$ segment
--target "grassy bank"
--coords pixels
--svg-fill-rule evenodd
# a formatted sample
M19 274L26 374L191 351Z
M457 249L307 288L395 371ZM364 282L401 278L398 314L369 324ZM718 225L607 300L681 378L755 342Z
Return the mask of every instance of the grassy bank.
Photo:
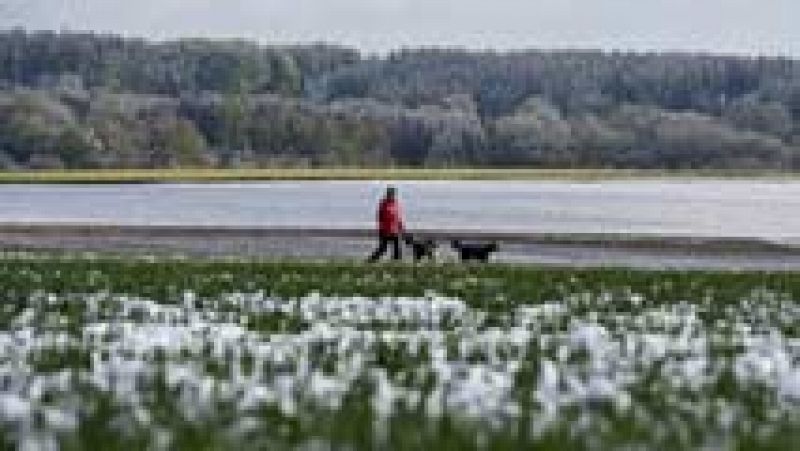
M558 449L789 449L800 440L800 395L798 357L800 274L585 270L494 265L372 265L345 262L184 260L30 254L0 255L0 362L0 444L4 449L207 450L242 449L408 449L475 450Z
M693 178L697 177L720 178L776 178L791 179L797 175L791 173L763 171L712 170L680 171L605 169L488 169L470 168L448 169L397 168L375 169L351 168L275 169L212 169L90 170L26 171L0 172L0 183L127 183L261 181L306 180L549 180L589 181L613 179L660 178Z
M308 261L249 261L149 259L117 257L88 258L43 256L0 258L0 290L9 293L26 293L32 285L47 292L68 293L103 291L136 295L168 302L180 299L184 291L191 290L199 295L213 297L225 292L262 290L272 296L295 297L318 291L322 295L349 296L423 296L430 291L478 303L499 299L514 303L540 303L578 292L639 293L655 301L671 302L712 296L719 300L736 300L756 289L769 289L800 298L800 273L684 271L663 271L624 269L582 269L505 265L466 266L461 264L416 265L368 264L345 261L316 262Z

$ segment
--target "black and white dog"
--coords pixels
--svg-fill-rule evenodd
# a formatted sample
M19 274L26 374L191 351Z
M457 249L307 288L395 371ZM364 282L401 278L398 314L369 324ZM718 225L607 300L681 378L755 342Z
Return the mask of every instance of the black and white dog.
M499 247L496 242L482 243L465 243L458 240L453 240L451 244L453 249L459 252L461 261L465 261L476 260L484 263L488 262L491 254L498 251Z
M438 245L433 239L416 239L413 235L407 234L404 237L405 244L412 248L413 257L416 262L426 258L431 261L435 260L435 252Z

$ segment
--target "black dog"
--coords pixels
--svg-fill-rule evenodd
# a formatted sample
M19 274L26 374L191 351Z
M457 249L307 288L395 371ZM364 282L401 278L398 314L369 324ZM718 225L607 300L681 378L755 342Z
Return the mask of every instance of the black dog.
M432 261L435 259L435 252L437 245L435 241L431 239L416 239L411 235L405 235L404 240L406 244L412 248L413 257L417 262L425 258L426 258Z
M465 261L476 260L484 263L488 262L491 253L498 251L499 247L496 242L484 243L464 243L458 240L453 240L451 244L453 249L458 251L460 256L461 261Z

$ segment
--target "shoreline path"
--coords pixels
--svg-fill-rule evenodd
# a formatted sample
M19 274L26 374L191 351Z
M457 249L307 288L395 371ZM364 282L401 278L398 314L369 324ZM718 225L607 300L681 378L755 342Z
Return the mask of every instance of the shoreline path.
M364 229L260 228L186 226L126 226L90 224L37 223L0 223L0 249L8 251L25 250L52 250L200 256L236 256L248 258L300 258L315 259L338 258L365 258L374 246L373 231ZM498 240L501 250L495 256L494 261L503 262L563 266L588 267L608 266L653 269L682 269L800 271L800 244L772 242L760 239L740 238L597 234L525 234L439 230L435 231L415 231L415 235L434 238L439 243L438 260L451 262L457 258L448 245L451 239L474 240Z

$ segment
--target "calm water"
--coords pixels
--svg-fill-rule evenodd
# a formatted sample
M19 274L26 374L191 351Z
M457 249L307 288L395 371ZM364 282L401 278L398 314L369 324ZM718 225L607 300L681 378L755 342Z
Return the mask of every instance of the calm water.
M728 181L698 181L630 181L587 183L540 182L408 182L398 183L409 227L563 233L625 233L767 238L784 241L800 241L800 182ZM280 183L119 185L110 186L0 185L0 222L89 222L125 224L330 227L337 228L372 226L375 205L385 185L375 182L284 182Z

